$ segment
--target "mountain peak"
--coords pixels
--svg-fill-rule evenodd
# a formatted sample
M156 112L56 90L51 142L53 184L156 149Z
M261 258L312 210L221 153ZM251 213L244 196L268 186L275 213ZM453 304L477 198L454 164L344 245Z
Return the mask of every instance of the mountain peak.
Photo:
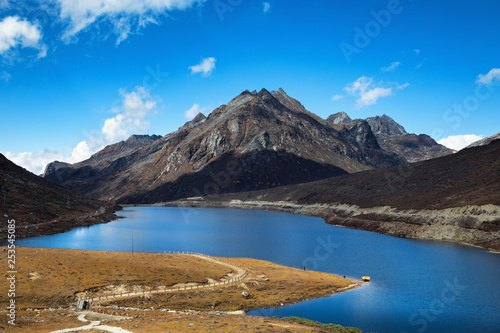
M409 162L417 162L451 154L453 151L435 142L432 138L427 135L408 134L403 127L386 114L379 116L371 117L364 120L360 119L356 119L352 120L345 112L339 112L330 116L325 120L332 124L338 124L347 125L350 130L355 129L361 123L367 123L381 148L387 151L395 153L403 157Z
M308 114L320 122L321 122L319 118L315 115L312 114L308 112L302 104L297 100L291 97L281 88L280 88L276 91L272 91L271 94L282 104L291 110L295 112L307 113Z
M408 134L404 128L404 127L399 124L390 117L385 114L384 113L381 117L379 116L367 118L366 120L370 125L372 127L372 131L376 134L391 136L396 136L401 135Z
M191 120L186 122L183 126L179 128L179 132L180 131L190 130L199 125L207 118L205 115L200 112Z
M66 167L71 167L73 166L69 163L65 162L61 162L56 160L46 165L46 166L42 175L44 178L48 175L55 172L59 169Z
M256 98L256 94L253 93L247 90L245 90L237 96L235 97L227 104L226 109L227 111L231 111L235 109L243 104L248 102Z
M346 112L339 112L329 116L326 120L331 123L336 124L348 124L354 121L350 118Z
M268 102L275 103L281 101L277 101L275 96L265 88L262 88L259 92L246 90L241 93L230 101L227 105L225 112L230 112L238 108L244 104L251 102L255 103L262 102Z
M263 88L262 88L257 95L259 97L264 100L269 99L275 99L275 98L267 89Z
M62 168L48 175L47 179L97 197L120 202L151 203L196 195L203 190L208 179L231 166L240 168L241 172L228 172L227 184L217 184L221 193L260 189L342 175L371 168L398 165L406 161L393 154L381 150L367 124L361 124L348 130L344 128L340 131L328 125L325 120L307 110L296 100L287 95L282 88L270 93L266 88L255 93L245 90L226 104L215 109L206 120L202 114L186 124L179 130L168 134L161 139L133 150L124 151L123 143L106 147L91 158L71 168Z
M139 145L148 144L161 138L161 136L157 135L141 135L133 134L125 141L125 145L126 144L132 145L130 144Z
M203 120L204 119L206 119L206 117L203 113L199 112L192 120L193 123L196 123Z

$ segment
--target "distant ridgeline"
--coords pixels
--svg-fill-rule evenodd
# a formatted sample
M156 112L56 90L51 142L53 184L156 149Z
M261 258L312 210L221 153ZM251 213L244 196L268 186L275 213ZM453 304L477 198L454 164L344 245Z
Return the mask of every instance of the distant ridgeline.
M106 147L87 160L73 165L57 162L49 164L43 174L46 179L76 191L104 200L120 203L155 203L181 198L213 194L242 192L313 181L381 167L390 167L450 154L452 151L438 144L428 136L409 134L402 127L386 116L357 120L352 120L344 113L335 114L325 120L310 112L281 89L270 92L263 89L259 92L245 91L233 99L226 105L222 105L206 117L201 113L176 131L164 136L132 136L127 140Z

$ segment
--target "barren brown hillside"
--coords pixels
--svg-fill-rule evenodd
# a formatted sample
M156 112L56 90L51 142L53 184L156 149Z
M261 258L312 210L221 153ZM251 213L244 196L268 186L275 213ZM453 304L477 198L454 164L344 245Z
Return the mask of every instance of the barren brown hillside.
M389 206L401 209L439 209L469 205L482 205L489 204L500 205L500 139L486 146L465 149L455 154L422 162L389 168L375 169L339 177L267 190L208 197L209 200L227 200L232 199L274 201L290 201L303 204L322 203L337 203L354 204L362 207Z

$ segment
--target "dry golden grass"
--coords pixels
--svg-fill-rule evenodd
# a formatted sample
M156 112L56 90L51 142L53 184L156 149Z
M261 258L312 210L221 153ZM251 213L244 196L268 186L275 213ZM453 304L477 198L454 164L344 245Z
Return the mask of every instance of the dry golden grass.
M51 311L44 310L40 311L17 311L15 326L8 324L5 318L1 318L0 323L0 332L16 333L17 332L50 332L56 330L69 328L83 326L83 323L77 319L77 315L71 314L66 310L58 311Z
M176 314L171 314L161 318L147 317L136 318L132 320L128 320L118 323L119 326L130 331L144 333L167 332L177 332L181 333L188 332L282 332L298 332L302 333L317 332L324 332L318 329L297 324L289 323L279 320L271 318L239 315L216 315L198 314L194 315Z
M192 256L183 255L123 253L22 247L17 249L16 263L17 275L16 288L17 324L14 331L8 324L6 315L0 318L0 331L19 332L31 331L44 332L64 328L83 326L72 310L76 303L77 296L83 292L101 294L122 289L129 290L136 288L146 290L160 286L170 286L180 283L204 283L225 278L230 274L236 274L229 267ZM215 310L224 311L269 308L333 294L338 290L352 285L355 281L328 274L291 268L260 260L240 258L229 258L231 262L251 268L248 276L241 281L225 286L127 298L99 303L103 308L114 304L123 307L187 310ZM213 331L270 332L312 332L312 329L267 318L230 315L199 314L195 315L173 314L160 311L128 311L132 317L115 325L136 332L170 331L174 332L205 331L204 327ZM44 311L40 314L19 309L34 308L42 309L49 307L66 307L59 311ZM9 300L3 291L0 295L0 306L5 309ZM0 248L0 261L7 262L7 252ZM7 279L0 279L0 290L7 290ZM251 296L247 299L241 295L242 290L248 292Z
M173 293L157 294L111 301L106 304L124 307L161 308L175 309L212 310L229 311L276 307L282 304L290 304L309 299L332 295L339 289L347 287L356 282L349 279L345 279L334 275L324 273L291 268L260 260L239 258L229 258L232 263L250 267L249 275L243 280L230 285L206 289L197 289ZM249 299L242 297L242 290L250 294Z
M272 318L238 315L191 314L177 313L165 313L160 316L156 315L137 316L123 319L116 317L94 314L85 315L87 320L100 320L101 324L118 327L133 332L147 333L166 332L186 333L191 332L291 332L303 333L324 332L319 329L286 322ZM22 318L17 321L16 326L7 327L0 322L0 332L19 333L47 333L57 330L80 327L89 324L78 321L77 317L80 313L71 310L51 311L46 310L37 315L35 312L24 312ZM84 332L103 332L97 329Z
M124 253L59 249L16 247L16 262L17 276L16 287L16 303L19 308L26 307L52 307L73 305L76 300L75 295L86 290L97 290L112 285L116 286L123 285L144 289L160 286L170 286L177 283L192 282L202 283L207 282L207 278L218 280L232 271L229 267L218 265L196 257L183 255ZM0 253L0 262L7 263L7 253L3 247ZM1 293L0 298L0 306L4 307L8 301L6 293ZM0 279L0 290L7 290L7 279Z

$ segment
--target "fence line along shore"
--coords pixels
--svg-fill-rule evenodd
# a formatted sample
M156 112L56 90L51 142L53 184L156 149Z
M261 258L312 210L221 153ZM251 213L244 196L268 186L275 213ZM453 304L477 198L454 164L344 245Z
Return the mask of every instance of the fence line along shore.
M222 260L216 257L196 252L170 251L155 251L151 252L145 251L136 251L133 253L164 254L189 255L227 266L231 268L238 273L236 276L220 281L208 283L200 283L174 287L166 287L148 290L137 291L125 293L122 292L113 294L101 295L93 295L89 298L79 298L76 307L78 309L86 309L98 312L98 308L92 308L100 302L115 299L163 293L178 292L188 290L200 289L228 285L243 280L247 275L250 268L248 267L236 264L227 260ZM119 252L117 251L109 251L112 252Z

